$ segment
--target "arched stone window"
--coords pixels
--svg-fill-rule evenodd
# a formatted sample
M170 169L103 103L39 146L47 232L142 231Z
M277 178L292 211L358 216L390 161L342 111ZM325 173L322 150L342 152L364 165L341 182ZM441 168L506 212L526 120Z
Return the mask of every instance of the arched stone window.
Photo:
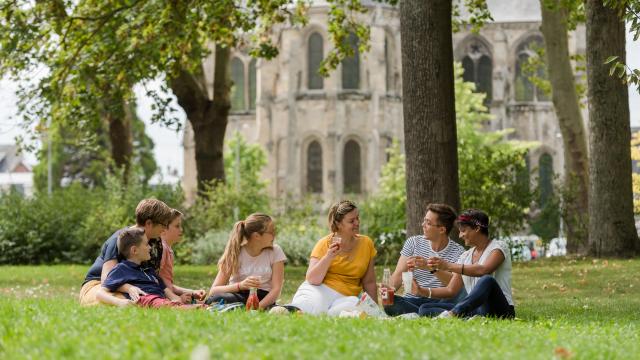
M530 74L526 73L525 66L530 58L537 57L538 55L536 50L544 46L544 42L542 37L536 34L520 44L516 51L515 82L515 97L516 101L528 101L532 102L539 101L549 101L548 96L540 89L535 86L529 79ZM546 79L546 73L544 67L540 66L537 70L537 78Z
M362 193L361 178L361 155L360 146L355 140L350 140L345 144L343 160L343 177L344 193Z
M232 83L230 95L231 99L231 111L246 111L245 100L245 86L244 63L237 57L233 57L230 63L231 77Z
M316 141L312 141L309 145L307 149L307 191L311 193L322 193L323 189L322 184L322 149L320 144Z
M530 160L528 155L527 154L524 158L525 162L525 167L521 169L520 170L516 175L517 177L517 182L520 188L525 189L530 192L531 178L531 169Z
M352 48L354 52L352 56L344 58L342 62L342 89L360 89L360 67L359 60L358 39L356 35L352 33L350 33L347 38L347 45Z
M255 110L256 106L257 90L256 78L257 74L256 65L256 59L252 59L249 64L249 110Z
M318 72L320 64L324 57L323 48L323 38L319 33L315 32L310 35L308 42L308 89L323 89L323 77Z
M471 82L475 84L476 88L476 92L481 92L486 94L484 102L485 106L489 106L491 104L492 96L492 73L493 69L491 55L489 50L480 40L472 39L464 48L464 55L462 59L462 65L464 70L463 79L466 82Z
M539 173L538 182L540 197L540 208L544 207L551 198L553 194L553 178L554 174L553 165L553 159L551 155L547 153L545 153L540 156L539 161Z

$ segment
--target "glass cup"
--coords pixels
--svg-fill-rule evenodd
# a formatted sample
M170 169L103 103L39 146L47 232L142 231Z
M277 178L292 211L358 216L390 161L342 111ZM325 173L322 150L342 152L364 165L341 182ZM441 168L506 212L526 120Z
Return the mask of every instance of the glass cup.
M407 271L409 272L403 272L402 275L402 279L404 291L404 295L407 295L411 293L413 276L413 272L411 271Z
M334 236L332 239L332 244L338 244L338 250L340 250L342 238L340 237Z

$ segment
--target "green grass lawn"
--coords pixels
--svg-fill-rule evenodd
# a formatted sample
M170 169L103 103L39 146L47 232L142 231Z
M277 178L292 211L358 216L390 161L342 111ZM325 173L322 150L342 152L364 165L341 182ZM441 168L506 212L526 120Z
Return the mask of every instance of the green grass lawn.
M464 359L537 358L542 359L563 358L586 359L637 358L640 353L640 260L580 260L554 259L514 265L513 285L518 319L514 321L480 320L475 321L422 319L416 320L340 319L321 317L236 313L218 314L202 311L180 311L169 309L114 308L110 307L82 308L75 302L87 265L0 267L0 359L29 358L49 359L70 358L130 358L135 359L158 358L188 359L193 350L200 345L206 346L212 358L341 358L430 359L443 358ZM184 266L176 268L176 279L186 286L207 288L214 277L213 267ZM282 301L288 302L303 278L305 269L288 267Z

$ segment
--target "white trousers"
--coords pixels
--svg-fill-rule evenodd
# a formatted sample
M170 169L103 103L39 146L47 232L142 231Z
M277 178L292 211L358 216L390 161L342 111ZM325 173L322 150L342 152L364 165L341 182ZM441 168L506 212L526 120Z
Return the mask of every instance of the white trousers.
M314 315L326 314L330 316L338 316L344 310L354 310L359 298L355 296L346 296L341 294L329 287L323 284L317 286L312 285L305 281L300 286L296 292L290 305L297 307L307 314Z

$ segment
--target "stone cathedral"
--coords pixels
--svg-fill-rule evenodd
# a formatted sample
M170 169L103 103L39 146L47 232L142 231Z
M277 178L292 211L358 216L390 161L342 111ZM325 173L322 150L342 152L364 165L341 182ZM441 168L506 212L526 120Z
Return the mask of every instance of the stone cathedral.
M280 55L271 61L253 59L242 51L235 51L231 57L232 107L226 136L239 130L249 142L260 144L266 152L268 164L262 173L269 182L269 191L272 196L318 194L328 201L339 198L344 194L370 194L376 191L381 169L387 159L385 151L394 138L404 142L399 12L397 8L372 2L364 18L370 27L370 51L344 60L326 79L317 74L318 66L331 47L327 31L327 5L317 4L309 9L309 24L305 27L281 27L278 39ZM453 34L454 58L464 67L464 80L476 83L476 90L487 94L485 103L493 116L486 130L515 129L512 138L539 142L539 146L530 152L527 158L533 181L550 181L554 173L561 174L563 170L563 145L552 102L523 75L522 65L544 42L540 30L540 13L538 1L531 0L521 1L488 1L495 21L486 24L477 35L465 30ZM188 198L193 198L196 190L196 170L192 129L187 123L184 135L184 172L183 185ZM570 53L585 54L585 30L579 27L569 38Z

